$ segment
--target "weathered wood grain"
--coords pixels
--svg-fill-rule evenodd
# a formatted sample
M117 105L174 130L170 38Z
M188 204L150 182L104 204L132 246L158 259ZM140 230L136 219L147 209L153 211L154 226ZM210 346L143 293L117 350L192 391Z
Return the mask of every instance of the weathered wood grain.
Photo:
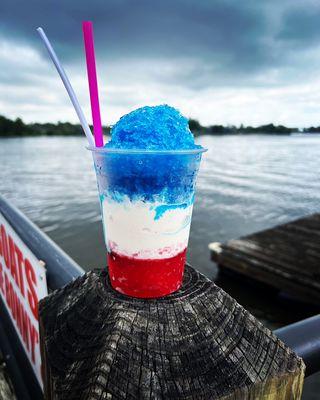
M6 370L6 365L2 357L2 355L0 352L0 400L16 400L16 398L13 387Z
M91 271L65 288L55 292L40 302L41 344L45 367L45 387L47 399L186 399L217 399L230 400L263 399L276 400L300 399L304 373L304 363L297 356L223 290L187 265L182 288L177 292L161 299L149 300L129 298L114 291L110 286L107 271Z
M320 214L315 214L304 218L234 240L230 240L225 244L216 244L211 249L211 258L222 268L226 268L263 282L294 295L303 300L319 305L320 301Z

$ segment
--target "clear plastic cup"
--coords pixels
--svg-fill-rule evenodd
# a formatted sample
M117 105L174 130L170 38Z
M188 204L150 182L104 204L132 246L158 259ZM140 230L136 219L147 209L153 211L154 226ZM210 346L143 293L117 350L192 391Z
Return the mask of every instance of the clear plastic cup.
M93 154L101 205L104 232L110 281L113 288L126 295L142 298L155 298L165 296L179 289L182 282L188 242L197 174L204 148L178 151L122 150L103 148L89 148Z

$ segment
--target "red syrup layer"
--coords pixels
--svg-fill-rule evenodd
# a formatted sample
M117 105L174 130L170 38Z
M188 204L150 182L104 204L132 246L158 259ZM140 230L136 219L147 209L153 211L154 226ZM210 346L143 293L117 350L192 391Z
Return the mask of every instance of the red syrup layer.
M156 298L164 296L177 291L181 286L186 258L186 249L174 257L162 259L140 259L124 256L113 252L107 253L107 258L109 270L109 274L112 287L119 292L129 296L141 298Z

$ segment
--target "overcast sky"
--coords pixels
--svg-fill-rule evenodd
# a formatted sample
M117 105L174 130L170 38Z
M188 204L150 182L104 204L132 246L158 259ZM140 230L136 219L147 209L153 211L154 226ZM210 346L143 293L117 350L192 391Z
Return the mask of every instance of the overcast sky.
M82 35L81 20L92 20L94 25L103 124L112 124L122 115L140 106L167 103L179 108L186 116L199 119L202 124L247 124L256 125L271 122L301 127L320 124L320 0L207 0L105 0L29 1L0 0L0 113L12 118L21 117L26 121L77 121L76 115L54 68L35 30L38 25L44 28L64 65L89 121L91 120Z

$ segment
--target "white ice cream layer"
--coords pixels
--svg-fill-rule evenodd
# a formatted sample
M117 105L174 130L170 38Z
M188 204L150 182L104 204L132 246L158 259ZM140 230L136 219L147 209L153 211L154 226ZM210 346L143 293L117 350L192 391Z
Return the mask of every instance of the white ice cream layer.
M173 257L184 250L187 247L189 235L192 210L192 205L185 208L180 208L170 209L164 212L160 218L155 219L156 213L155 208L163 205L158 203L147 203L140 201L132 202L128 200L121 202L116 202L104 197L102 204L102 208L105 238L107 245L109 251L114 251L119 254L142 259L157 259Z

